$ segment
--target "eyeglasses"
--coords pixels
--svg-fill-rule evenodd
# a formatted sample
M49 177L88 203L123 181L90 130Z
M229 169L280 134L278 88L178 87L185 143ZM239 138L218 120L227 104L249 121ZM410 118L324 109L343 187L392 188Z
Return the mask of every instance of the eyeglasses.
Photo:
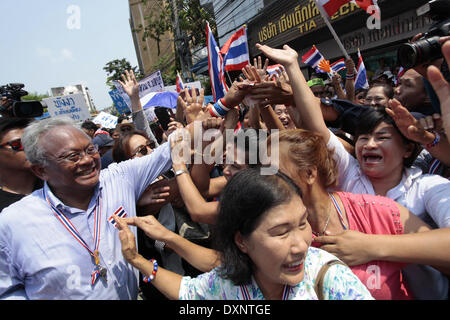
M151 151L154 147L154 143L152 142L150 142L145 145L140 146L137 151L133 154L132 158L136 157L139 154L143 155L141 156L145 156L150 153L151 153ZM149 148L151 149L149 153Z
M84 156L94 156L98 154L98 147L95 145L91 145L83 151L81 152L73 152L65 156L56 159L57 161L62 162L68 162L74 164L76 164L84 158Z
M5 143L0 145L0 148L5 149L9 149L15 151L15 152L22 151L24 150L23 146L21 142L21 139L14 139L16 140L9 141ZM8 146L11 148L6 148L6 146Z

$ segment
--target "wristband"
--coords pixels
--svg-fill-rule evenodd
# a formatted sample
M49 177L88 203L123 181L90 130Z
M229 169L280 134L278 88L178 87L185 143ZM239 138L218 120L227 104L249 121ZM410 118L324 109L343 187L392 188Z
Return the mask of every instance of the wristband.
M144 275L143 276L143 280L145 283L149 283L155 278L158 268L158 264L156 260L154 259L152 259L149 261L153 263L153 269L152 273L148 277Z
M355 74L348 74L347 76L346 74L346 79L351 80L355 79Z
M426 147L427 149L432 148L438 144L440 140L440 136L438 132L434 131L432 132L435 134L435 138L433 142L429 144L426 145Z

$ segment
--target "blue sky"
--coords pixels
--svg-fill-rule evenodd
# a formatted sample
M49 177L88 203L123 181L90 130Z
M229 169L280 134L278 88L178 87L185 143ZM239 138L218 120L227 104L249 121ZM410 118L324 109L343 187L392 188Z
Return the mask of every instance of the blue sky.
M47 93L50 88L55 87L83 84L89 88L97 109L101 109L111 106L112 102L108 94L109 88L105 84L107 75L103 68L110 60L126 58L134 66L138 65L129 23L129 8L127 0L0 0L0 29L2 34L0 44L0 85L14 82L25 83L25 90L30 92ZM79 9L79 20L75 11L67 11L72 5ZM78 20L80 29L72 28L77 26Z

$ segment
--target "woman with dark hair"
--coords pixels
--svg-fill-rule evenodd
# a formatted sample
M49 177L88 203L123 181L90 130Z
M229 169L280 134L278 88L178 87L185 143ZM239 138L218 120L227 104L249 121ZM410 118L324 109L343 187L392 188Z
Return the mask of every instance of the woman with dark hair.
M133 129L121 135L118 140L117 139L113 148L113 157L114 161L118 163L124 161L147 155L151 153L155 147L155 143L149 139L145 132L143 131Z
M404 139L398 129L389 122L382 111L369 109L357 124L359 133L355 138L355 158L348 153L340 142L327 127L323 118L319 103L308 90L308 86L299 68L297 52L286 46L282 49L274 49L267 46L256 45L268 57L279 63L284 65L291 81L295 104L304 122L304 128L319 133L327 143L328 148L335 150L335 159L339 168L338 190L360 194L382 195L392 199L404 206L417 216L427 223L441 228L450 227L450 182L442 177L434 175L424 175L419 168L405 166L404 162L411 158L416 150L413 144ZM442 289L436 296L443 297L448 295L448 281L444 278L438 276L432 280L427 279L419 286L424 292L423 283L432 283L432 288ZM417 298L420 291L414 291Z
M384 83L376 83L371 86L367 92L364 100L364 104L370 106L374 107L383 108L389 107L388 101L394 97L394 90L392 86L388 84Z
M134 236L126 224L137 225L145 229L145 224L136 223L135 219L114 218L118 223L123 255L127 261L140 270L154 286L171 299L247 300L254 299L290 299L317 299L320 294L326 300L343 299L373 299L366 288L347 266L338 263L331 266L322 278L318 279L318 275L322 267L336 258L320 249L310 248L311 238L311 229L307 220L307 213L302 201L300 191L289 178L280 173L272 176L261 175L259 169L247 169L233 176L223 192L219 215L221 223L216 225L214 240L222 262L221 266L195 278L183 277L158 267L156 260L148 261L137 253ZM318 288L314 286L319 283L323 284Z
M280 151L279 166L280 170L293 179L302 190L304 203L308 211L308 220L312 228L313 235L320 240L326 234L339 234L347 230L352 230L368 234L400 235L404 233L412 233L432 230L428 226L404 207L385 197L349 193L345 192L327 192L338 185L338 171L337 164L333 157L333 152L328 149L324 140L319 134L304 129L281 131L278 137ZM374 298L385 300L411 299L413 296L401 273L402 263L372 259L376 257L375 250L370 250L367 245L368 256L366 260L344 260L350 265L352 270L368 288ZM411 258L399 261L407 263L415 260L422 254L415 251ZM437 250L436 256L443 255ZM326 244L323 248L330 249Z

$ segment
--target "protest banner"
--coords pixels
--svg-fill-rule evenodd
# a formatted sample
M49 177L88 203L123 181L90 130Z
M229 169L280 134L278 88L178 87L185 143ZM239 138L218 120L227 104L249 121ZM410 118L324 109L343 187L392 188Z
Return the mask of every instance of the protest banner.
M103 127L105 128L112 129L116 127L118 119L119 118L108 113L102 111L92 120L95 124L99 124Z
M77 121L83 121L90 118L89 108L84 97L83 93L75 94L57 97L52 97L43 99L43 101L47 106L50 117L67 116Z
M139 93L140 99L144 98L147 95L152 92L164 91L164 84L161 73L159 70L147 77L139 81ZM118 92L117 92L126 104L131 111L131 101L129 97L126 93L123 88L118 81L113 81L114 84Z
M118 89L109 92L109 94L114 103L114 105L119 113L120 114L125 114L131 111L126 102L123 98Z

